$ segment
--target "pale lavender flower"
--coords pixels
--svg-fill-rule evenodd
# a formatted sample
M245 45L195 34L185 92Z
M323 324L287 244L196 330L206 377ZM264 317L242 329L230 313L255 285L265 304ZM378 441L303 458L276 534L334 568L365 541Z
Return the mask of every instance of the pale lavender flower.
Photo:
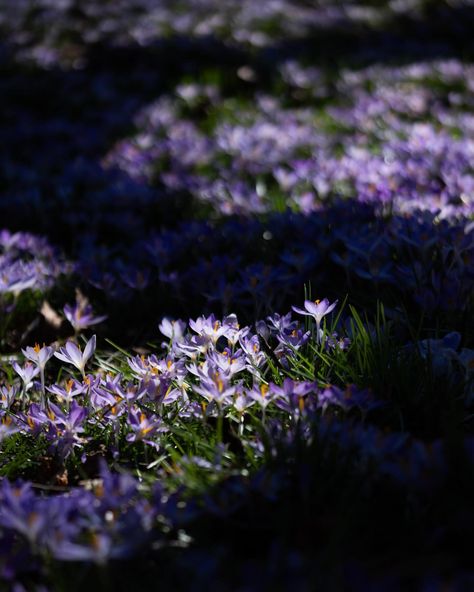
M330 313L336 306L338 301L336 300L334 303L330 304L328 299L323 299L322 301L318 300L314 301L308 300L304 300L304 310L293 306L292 309L299 314L313 317L316 322L316 338L319 343L321 338L320 333L320 327L323 317Z
M225 336L230 332L232 332L232 328L223 324L212 314L207 318L202 316L195 320L190 320L189 323L190 327L201 337L205 337L210 340L215 344L221 336Z
M48 360L53 356L54 352L54 348L50 346L46 346L40 347L38 343L33 347L26 347L26 349L22 349L22 352L26 358L32 362L42 370L44 371L45 366Z
M274 401L277 395L272 391L270 391L269 386L264 383L259 384L261 385L254 384L252 390L248 391L248 395L251 399L259 404L262 409L264 413L268 405Z
M87 416L87 409L79 405L74 400L70 409L66 414L61 408L51 403L48 413L48 419L52 430L49 434L50 438L54 433L54 445L57 447L62 459L67 458L74 448L83 444L86 440L80 436L84 431L83 424Z
M259 337L256 335L245 335L239 339L239 342L245 355L248 370L253 374L259 374L258 370L265 364L266 359L265 354L261 351Z
M40 347L38 343L33 347L28 347L22 351L25 357L32 362L39 368L41 384L42 404L43 408L47 406L45 387L45 381L44 372L46 363L54 355L54 348L50 346L46 346Z
M240 349L233 353L230 348L226 348L221 352L215 350L208 353L207 358L219 371L224 372L227 376L232 376L246 368L246 361L242 351Z
M74 342L70 341L67 342L65 347L61 348L59 352L54 353L55 357L67 363L74 365L81 373L85 378L85 366L88 361L94 354L96 347L96 335L93 335L86 345L82 353L80 349Z
M33 382L33 378L39 374L40 370L38 366L36 366L30 362L26 362L24 366L20 366L17 362L13 362L12 366L15 371L21 378L24 384L24 391L26 392L32 386Z
M0 443L7 437L21 430L14 422L11 416L6 414L1 415L0 428Z
M77 298L75 305L66 304L63 309L65 315L67 319L73 327L76 334L89 327L100 323L106 319L107 315L98 316L94 316L92 307L87 301L82 298Z
M3 409L9 409L15 400L18 396L19 392L17 387L13 386L4 385L0 387L0 407Z
M205 398L209 403L213 402L218 405L219 410L231 403L233 397L236 391L236 387L229 384L229 377L214 369L209 368L208 376L201 376L201 382L200 386L194 386L193 390Z
M164 336L169 338L173 342L182 341L184 337L184 333L186 328L186 323L179 319L177 320L171 320L165 317L162 320L159 326L159 330Z
M60 401L65 401L69 407L74 397L83 394L88 390L89 386L80 382L70 379L65 384L63 387L56 384L54 384L47 388L48 391L56 395Z

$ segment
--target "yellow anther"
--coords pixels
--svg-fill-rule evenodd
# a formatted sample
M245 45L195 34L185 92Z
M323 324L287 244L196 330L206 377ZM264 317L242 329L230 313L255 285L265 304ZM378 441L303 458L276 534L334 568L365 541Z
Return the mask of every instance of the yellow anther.
M168 360L167 363L167 368L169 369L171 368L173 364L172 360Z
M261 394L264 398L265 397L269 390L269 389L268 385L264 384L261 384L260 389Z
M27 522L30 527L34 525L38 520L39 518L39 514L36 512L30 512L28 516Z
M39 351L40 353L41 347L38 343L35 343L34 348L33 348L36 354L37 353L38 355Z
M319 305L321 301L318 299L316 301L315 299L315 304L318 305Z
M91 547L95 550L99 550L100 548L100 541L99 537L96 533L92 533L91 536Z

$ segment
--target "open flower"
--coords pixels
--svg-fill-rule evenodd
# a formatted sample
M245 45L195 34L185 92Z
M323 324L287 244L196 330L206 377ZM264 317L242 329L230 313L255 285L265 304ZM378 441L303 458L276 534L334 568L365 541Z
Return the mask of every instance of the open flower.
M107 315L98 316L94 316L92 307L83 296L78 295L76 299L75 305L66 304L63 309L65 315L67 319L73 327L76 335L83 330L93 325L99 324L107 318Z
M82 353L80 349L73 341L68 341L64 347L60 348L59 352L55 352L55 356L62 361L74 365L81 373L85 378L85 366L87 362L94 354L96 347L96 337L94 334L91 339L87 343Z
M22 349L22 352L26 358L32 362L37 366L43 371L48 360L53 356L54 352L54 348L50 346L46 346L40 347L38 343L33 347L26 347L26 349Z
M38 375L40 371L39 367L27 361L24 366L20 366L17 362L13 362L12 367L22 380L24 385L24 393L32 387L33 383L33 379Z
M43 408L47 406L47 402L45 388L45 378L44 374L45 366L48 361L54 354L54 348L50 346L45 346L41 347L38 343L33 347L28 347L22 350L25 357L39 368L41 382L42 404Z
M152 446L158 449L158 444L154 440L150 440L150 437L154 435L157 431L164 431L160 430L161 420L155 417L150 418L139 409L132 407L129 412L128 420L128 424L132 431L126 436L128 442L142 441L147 444Z
M337 304L337 299L334 303L330 304L328 299L323 299L322 301L318 300L315 301L305 300L304 305L304 310L293 306L292 309L299 314L312 317L315 319L317 328L317 341L320 342L320 326L322 319L334 309Z

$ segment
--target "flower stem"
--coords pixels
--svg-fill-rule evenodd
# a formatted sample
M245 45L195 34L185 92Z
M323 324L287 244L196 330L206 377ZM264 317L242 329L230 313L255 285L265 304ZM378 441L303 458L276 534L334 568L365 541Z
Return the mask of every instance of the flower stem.
M217 440L218 444L221 444L223 440L223 415L221 409L219 409L219 411L217 421Z

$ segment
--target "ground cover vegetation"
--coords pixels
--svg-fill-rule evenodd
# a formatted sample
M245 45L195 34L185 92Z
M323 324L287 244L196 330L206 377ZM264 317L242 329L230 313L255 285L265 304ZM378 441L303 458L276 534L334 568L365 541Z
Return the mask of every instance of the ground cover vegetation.
M168 590L416 591L469 590L474 586L471 543L474 530L474 87L473 5L467 1L393 0L389 2L208 0L156 1L0 0L0 577L4 589L46 591L159 589Z

